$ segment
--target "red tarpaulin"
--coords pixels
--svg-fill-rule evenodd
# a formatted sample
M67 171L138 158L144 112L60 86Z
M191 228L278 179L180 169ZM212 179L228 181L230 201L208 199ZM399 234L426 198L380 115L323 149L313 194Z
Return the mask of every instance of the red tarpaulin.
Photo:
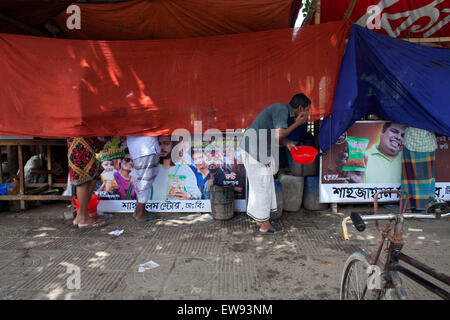
M49 137L166 134L177 128L193 129L194 120L203 121L203 129L216 128L220 130L246 128L262 109L275 102L288 102L292 95L304 91L312 100L312 120L330 114L342 58L351 23L340 21L297 29L284 29L252 33L188 39L166 40L102 41L55 39L5 34L0 34L0 124L0 134Z
M237 1L227 0L137 0L117 3L105 3L101 4L87 3L73 3L79 7L81 15L80 22L80 29L71 29L67 28L67 22L74 13L64 11L55 19L61 29L68 38L76 39L105 40L160 39L169 39L252 32L293 27L297 17L300 6L300 0L241 0Z
M395 37L406 38L450 37L450 0L357 0L349 20L367 28ZM351 0L321 0L321 14L320 21L324 22L337 21L343 19ZM377 5L380 10L368 9L372 5Z
M38 27L44 24L56 16L69 5L75 1L65 0L24 0L20 1L14 0L2 0L0 3L0 28L0 32L5 33L24 34L26 35L31 33L27 27L39 28ZM26 28L17 25L26 24Z

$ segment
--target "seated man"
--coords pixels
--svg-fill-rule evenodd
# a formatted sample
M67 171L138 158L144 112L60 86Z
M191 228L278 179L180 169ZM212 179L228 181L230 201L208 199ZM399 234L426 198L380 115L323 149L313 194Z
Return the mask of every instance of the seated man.
M47 182L48 174L63 175L64 171L60 164L56 162L55 155L56 154L52 154L52 170L47 170L47 155L44 153L32 156L26 163L24 167L24 175L25 183L43 183ZM20 170L16 173L19 174Z

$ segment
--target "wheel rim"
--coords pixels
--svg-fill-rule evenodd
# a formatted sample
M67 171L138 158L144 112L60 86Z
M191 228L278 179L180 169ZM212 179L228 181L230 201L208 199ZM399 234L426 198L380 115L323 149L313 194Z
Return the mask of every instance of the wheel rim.
M364 290L366 290L363 299L366 300L378 299L379 295L377 290L370 290L366 289L367 283L369 275L367 271L370 264L365 260L355 259L347 267L345 276L343 280L342 295L342 300L360 300Z

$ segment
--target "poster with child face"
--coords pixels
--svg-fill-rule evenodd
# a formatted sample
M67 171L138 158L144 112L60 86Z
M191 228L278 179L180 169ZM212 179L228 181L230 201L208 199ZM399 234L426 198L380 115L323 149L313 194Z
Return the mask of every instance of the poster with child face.
M196 144L192 137L191 142L172 141L170 136L158 136L158 142L160 150L159 164L146 207L147 211L164 212L210 212L210 192L212 184L233 186L235 198L235 211L245 211L246 203L246 180L245 169L240 158L237 139L228 139L224 136L223 142L220 146L210 147L211 141L202 141L200 145ZM126 137L112 137L97 155L103 169L94 191L100 197L99 210L106 212L130 212L134 210L136 199L136 180L133 160L130 155L126 143Z

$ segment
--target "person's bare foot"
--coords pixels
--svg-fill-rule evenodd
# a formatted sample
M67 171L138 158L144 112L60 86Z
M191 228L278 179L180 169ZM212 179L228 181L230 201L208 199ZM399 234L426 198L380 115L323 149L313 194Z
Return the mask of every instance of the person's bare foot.
M104 220L98 220L93 218L88 215L86 216L88 217L82 217L80 216L77 220L77 217L74 221L74 225L78 227L80 230L96 228L102 227L106 225L106 221Z
M280 234L284 234L284 232L282 228L280 226L273 224L268 220L260 223L260 228L259 230L260 234L275 234L273 235Z
M133 216L135 219L136 220L141 220L146 218L147 213L145 209L145 203L138 203L137 202L135 211L133 215Z

